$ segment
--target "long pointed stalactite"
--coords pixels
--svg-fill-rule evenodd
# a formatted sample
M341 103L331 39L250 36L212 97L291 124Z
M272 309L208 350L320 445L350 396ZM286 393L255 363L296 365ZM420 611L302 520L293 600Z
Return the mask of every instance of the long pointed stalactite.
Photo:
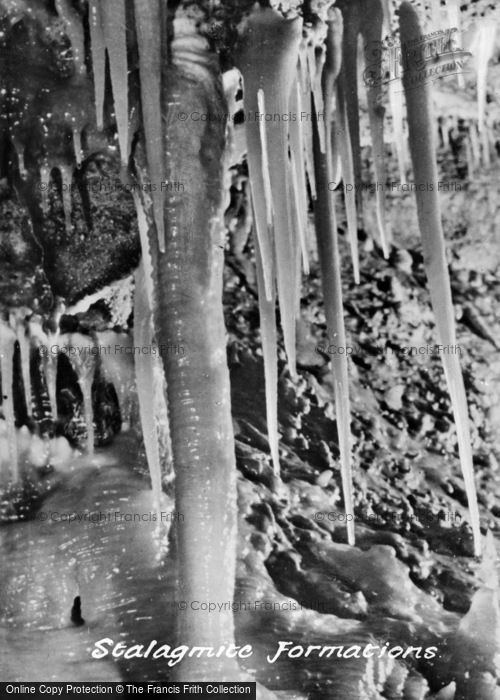
M299 101L295 70L298 61L301 20L285 20L272 9L256 10L247 20L237 54L237 62L243 77L245 108L250 117L246 121L247 151L256 235L258 277L263 349L265 367L266 403L269 439L274 467L278 472L277 373L276 363L277 341L274 312L277 288L285 346L291 373L295 375L295 327L297 312L297 289L301 279L297 256L301 247L305 259L305 191L298 192L297 188L304 188L303 153L295 151L290 164L288 152L290 135L291 146L301 149L303 136L299 126L295 125L289 133L287 122L268 122L266 114L284 114ZM294 216L291 193L295 186L298 209ZM271 59L274 65L274 72L270 73L267 68Z
M354 188L358 209L362 214L363 196L363 183L360 122L361 117L358 78L358 66L359 44L362 39L364 51L365 69L363 75L367 90L367 101L376 189L376 221L381 245L385 258L389 255L388 236L385 219L385 166L384 121L385 109L383 105L383 53L381 48L386 14L382 0L340 0L338 5L344 16L343 62L339 83L340 110L344 102L353 166L353 181L346 184ZM350 174L347 170L344 174L344 183L346 175Z
M164 156L164 134L162 122L162 107L163 63L166 59L166 34L161 3L157 0L135 0L134 4L139 60L139 71L141 87L141 106L145 145L155 231L157 236L159 253L165 253L164 195L163 190L165 177ZM155 384L155 367L162 364L160 358L134 355L138 403L144 443L153 492L153 505L159 515L161 509L162 477L159 438L155 412L158 402L154 400L159 391ZM134 345L152 347L154 339L153 311L154 307L153 267L148 236L149 227L140 197L134 193L142 252L142 258L135 275L134 312ZM169 434L169 425L164 428Z
M435 157L434 124L429 84L419 80L418 63L409 50L404 55L403 83L406 99L410 149L416 186L417 212L432 305L434 311L439 342L444 346L456 347L456 336L453 307L438 193L438 175ZM481 536L472 455L466 395L458 354L448 353L442 355L444 369L449 389L457 431L460 458L470 512L476 555L481 552ZM410 47L416 43L422 35L417 13L409 2L403 2L400 8L400 29L402 46Z
M115 115L122 163L125 167L128 163L129 149L129 102L127 48L127 24L125 0L100 0L100 11L104 41L108 56ZM97 50L102 51L99 45ZM104 79L104 75L98 79Z
M302 23L300 19L286 20L273 9L257 10L249 17L237 59L243 77L245 104L252 111L252 105L257 105L258 122L255 126L250 118L247 122L247 137L249 148L249 166L256 217L262 208L266 211L270 196L272 209L273 247L269 239L269 221L258 223L257 229L264 267L264 273L269 297L272 277L272 259L277 263L275 270L285 346L291 372L295 375L295 330L296 308L294 301L297 275L295 260L298 238L298 232L293 223L292 205L289 198L290 184L290 175L288 149L288 125L286 121L269 121L266 114L284 114L289 111L291 94L298 57ZM251 147L256 147L257 159L252 163ZM266 195L266 180L268 176L270 192ZM273 72L268 71L269 61L273 61ZM264 170L266 163L268 172L261 175L259 170Z
M340 258L334 197L329 185L333 177L332 150L328 146L323 154L319 134L319 125L316 121L313 126L315 171L317 194L315 205L315 220L317 241L328 335L329 340L339 348L346 348L346 340L342 294ZM332 372L333 378L344 503L346 514L353 514L350 413L347 355L341 352L332 355ZM335 93L335 83L340 71L340 50L342 35L342 19L338 10L331 13L326 44L326 58L322 80L323 98L327 114ZM353 545L355 540L353 519L346 518L348 542ZM326 119L324 143L329 146L331 142L331 121Z

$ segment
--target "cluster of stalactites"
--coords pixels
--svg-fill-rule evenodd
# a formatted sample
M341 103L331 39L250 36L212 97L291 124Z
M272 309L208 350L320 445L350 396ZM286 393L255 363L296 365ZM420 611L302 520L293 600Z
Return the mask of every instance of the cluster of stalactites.
M153 211L160 252L164 251L163 190L161 184L164 179L164 148L162 118L162 63L166 58L165 35L161 0L134 0L133 5L136 37L139 56L139 68L142 122L153 204ZM98 128L102 128L105 92L106 54L108 59L122 163L128 165L130 144L129 125L129 70L127 54L127 10L125 0L89 0L89 21L91 41L91 55L94 80L95 102Z
M82 405L86 431L86 451L91 457L94 453L95 431L94 409L92 397L93 385L97 373L115 388L122 421L122 430L128 429L132 420L134 403L137 403L156 507L160 508L162 477L160 455L171 463L169 437L166 425L159 426L157 416L167 416L166 397L161 359L155 351L151 311L151 272L142 263L135 277L135 324L133 333L104 331L88 335L80 333L60 333L59 322L63 314L85 311L95 299L90 298L67 310L61 300L56 306L49 323L43 325L40 317L23 308L15 310L0 321L0 373L1 377L3 425L2 444L7 453L0 462L0 485L14 484L23 479L22 462L18 459L22 447L19 443L14 402L14 383L15 353L19 352L27 418L33 418L32 362L37 358L37 372L41 371L50 403L53 422L58 420L57 389L58 360L61 353L67 357L76 376L82 395ZM143 352L144 348L152 348L150 353ZM144 216L141 225L144 234Z
M342 22L339 10L332 10L329 20L326 53L324 47L325 33L303 38L301 18L287 20L271 9L256 9L246 21L237 54L237 65L242 74L245 112L257 118L246 120L247 156L254 216L257 275L266 389L266 406L270 446L275 472L279 473L277 401L277 336L275 306L278 298L286 353L291 374L295 375L295 328L300 309L301 270L308 272L308 183L317 209L323 212L317 220L318 249L330 250L333 254L322 258L325 313L330 338L345 344L340 277L340 260L337 249L336 228L331 186L338 178L339 166L346 172L352 171L352 152L348 140L333 141L331 123L334 104L339 123L347 124L346 112L338 97L336 78L341 64L342 38ZM346 509L352 511L350 415L346 361L343 357L335 366L334 380L343 487ZM352 200L348 212L351 247L357 277L356 211ZM350 542L354 543L354 533L351 527L348 532ZM288 114L295 115L290 121L282 116ZM331 151L337 145L338 156Z
M164 212L164 163L165 153L162 114L162 66L166 58L166 49L163 10L161 0L134 0L133 6L139 62L139 67L142 125L150 185L152 212L160 254L165 251ZM130 140L129 133L128 70L127 57L126 9L125 0L89 0L89 17L97 122L101 128L104 103L105 56L107 51L122 161L124 165L128 165ZM163 380L162 363L158 355L146 356L139 354L135 357L135 373L141 424L156 506L160 507L161 482L160 445L156 416L161 412L168 423L165 388L159 396L156 390L160 374ZM148 224L141 200L138 196L134 196L138 219L142 252L142 258L135 276L134 315L134 342L141 346L153 345L153 270L148 239ZM151 396L156 396L156 407L151 402ZM168 431L168 425L163 428Z
M291 375L295 375L295 324L300 308L301 267L307 272L308 187L312 196L318 247L322 272L327 331L332 342L345 342L334 195L329 184L341 180L361 184L361 149L359 129L358 74L358 39L364 38L364 60L370 76L382 76L382 54L374 50L390 27L391 11L389 4L380 0L340 0L328 16L326 41L304 40L300 18L286 19L272 9L255 9L242 26L236 62L243 79L245 114L258 116L246 119L247 156L254 221L257 274L266 388L266 404L270 447L275 470L279 469L277 402L277 351L276 304L278 300L286 354ZM415 181L437 182L434 140L435 125L428 84L412 90L410 68L398 85L388 86L394 135L402 180L405 180L410 153ZM454 316L436 185L432 199L426 205L422 195L417 193L417 208L429 284L440 342L453 344L455 336ZM480 550L479 519L473 473L467 405L460 366L456 356L442 358L457 428L460 458L469 503L476 553ZM332 363L345 509L352 510L350 413L346 358L341 356ZM384 116L382 80L367 81L367 99L375 177L381 184L385 183L384 156ZM399 8L401 42L409 45L422 35L418 15L410 3L404 1ZM355 280L359 279L356 238L357 210L363 199L346 196L345 201ZM390 253L384 218L383 194L376 199L379 239L386 257ZM408 137L403 126L404 115L403 88L406 96ZM279 118L285 114L296 114L295 121ZM352 529L348 531L349 542L355 541Z
M108 68L110 79L122 166L128 166L131 140L130 125L132 109L129 98L128 29L131 13L124 0L89 0L90 57L95 103L95 122L101 131L104 127L105 89ZM165 52L165 33L162 29L162 3L158 0L134 0L133 7L135 34L139 56L142 122L152 197L152 206L160 250L164 251L163 200L163 141L161 111L161 67ZM66 231L72 233L72 182L75 164L79 166L82 161L82 131L94 120L82 95L87 93L90 78L87 74L83 17L69 0L56 0L55 7L71 45L73 76L67 88L68 95L74 89L78 99L62 96L64 104L58 106L58 116L72 129L74 152L45 152L40 169L42 210L45 215L49 210L49 185L53 169L59 170ZM161 374L161 359L151 365L151 358L137 355L134 369L137 384L139 409L156 502L159 507L161 484L160 459L160 444L150 398L156 395L157 412L166 415L164 391L153 390L164 383L158 381ZM144 321L133 329L135 339L149 345L153 343L152 298L152 270L145 232L146 221L140 202L136 197L136 203L143 249L143 260L136 274L135 317ZM87 451L92 455L94 447L94 424L92 406L92 385L96 369L96 355L83 352L68 356L82 389L84 413L87 431ZM89 344L89 338L79 337L65 338L60 336L58 318L53 318L53 331L45 332L33 319L30 323L31 339L19 335L27 406L31 405L29 371L29 342L54 347L66 340L79 348ZM14 343L20 330L3 323L1 352L3 385L10 387ZM56 379L57 375L57 353L45 353L43 367L53 418L57 419ZM18 479L15 443L13 400L10 390L4 394L3 409L8 428L13 481ZM126 395L120 388L123 382L111 367L117 364L109 361L103 365L103 372L111 372L120 399ZM50 136L55 120L49 110L41 119L46 136ZM19 147L21 175L24 175L23 147Z

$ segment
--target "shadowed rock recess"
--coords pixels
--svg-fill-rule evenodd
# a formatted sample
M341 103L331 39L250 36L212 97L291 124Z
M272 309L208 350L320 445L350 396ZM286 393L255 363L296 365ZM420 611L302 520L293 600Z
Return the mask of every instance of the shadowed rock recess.
M499 698L500 619L497 560L500 528L500 238L500 40L498 7L489 2L329 2L187 2L104 0L0 0L0 681L148 681L181 678L258 680L258 697L358 700L493 700ZM442 37L458 26L465 66L410 94L411 68L395 83L377 61L399 43L401 36ZM92 655L97 641L105 638L131 645L251 644L253 655L221 667L199 660ZM228 473L196 463L214 458L229 443ZM462 376L467 402L470 438L458 419ZM200 509L184 513L179 506L188 488L199 496ZM384 42L378 54L358 48L358 37ZM229 597L213 599L211 583L221 580ZM199 370L199 395L182 382ZM206 588L189 585L196 570L207 577ZM439 212L428 204L422 185L437 195ZM201 424L214 421L209 445ZM297 119L262 119L269 111ZM473 479L467 468L467 449L472 451ZM230 382L224 390L225 349ZM422 106L407 117L404 104ZM190 453L192 465L178 464Z

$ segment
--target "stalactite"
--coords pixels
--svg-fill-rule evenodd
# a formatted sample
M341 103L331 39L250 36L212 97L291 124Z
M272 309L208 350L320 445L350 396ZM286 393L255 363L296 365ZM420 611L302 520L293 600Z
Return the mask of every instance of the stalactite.
M0 364L2 395L2 409L6 423L9 454L10 476L13 483L17 483L19 479L19 472L17 442L14 407L13 388L13 364L16 339L16 334L6 322L0 320Z
M129 147L129 138L128 134L129 126L128 77L126 27L126 11L125 0L106 0L100 4L104 40L108 54L115 115L122 163L125 167L128 163Z
M295 311L294 296L296 281L296 271L294 263L294 255L297 233L292 224L291 204L289 196L288 141L288 126L286 122L265 122L269 157L269 170L274 216L273 220L276 258L276 273L284 341L291 373L295 376ZM279 77L272 87L268 85L264 90L265 100L265 112L283 114L289 112L289 100L298 54L298 44L302 23L296 20L284 21L280 18L276 20L278 33L274 38L273 52L281 50L283 58L287 57L278 73Z
M262 173L265 166L266 155L272 201L276 274L282 325L286 350L291 373L295 376L295 255L297 234L292 224L293 217L289 200L288 133L288 123L284 121L274 122L265 121L263 114L263 128L247 119L247 137L250 175L256 215L256 227L264 265L264 273L268 300L272 295L271 242L268 234L268 221L264 213L267 207L266 186L265 178ZM285 114L289 111L291 90L294 83L295 69L297 63L302 23L300 19L286 20L272 9L255 10L248 20L243 40L238 53L237 63L243 76L246 110ZM271 72L267 69L271 61L275 69Z
M270 199L266 177L268 177L268 171L263 162L264 140L264 136L260 119L250 119L245 120L247 148L247 158L252 197L254 203L255 219L255 229L263 255L264 266L263 271L267 299L271 299L274 281L273 250L269 215ZM259 75L252 70L251 41L247 50L250 54L248 58L244 52L241 58L240 68L244 79L244 99L247 112L255 114L259 114L259 92L260 80Z
M93 75L97 128L103 130L103 120L105 89L106 65L105 45L101 12L100 0L89 0L89 22L91 42L92 69Z
M139 66L141 89L141 102L147 161L150 180L153 185L151 193L153 204L154 218L157 230L160 253L165 251L165 238L163 212L164 202L163 190L161 184L164 180L164 147L161 114L162 28L161 6L158 0L135 0L134 4L139 55Z
M56 9L59 15L65 24L66 32L70 40L72 48L73 58L77 73L82 75L86 75L85 55L85 43L83 23L81 17L69 0L55 0Z
M325 302L325 314L329 340L339 347L346 347L346 340L342 296L340 256L338 248L337 226L333 193L329 189L332 173L331 149L327 149L326 153L322 154L319 136L319 125L314 125L314 150L317 187L318 191L315 209L316 232L318 244L318 252L321 268L323 295ZM344 502L346 514L353 514L350 415L347 356L340 353L332 356L332 368L341 468ZM334 85L340 66L336 59L339 36L341 29L338 10L331 10L328 24L327 55L322 82L324 101L328 108L334 93ZM353 520L347 519L347 535L349 544L354 545L355 540ZM325 142L330 143L330 120L325 121Z
M343 59L341 77L341 87L340 94L344 97L350 136L356 198L360 212L363 204L362 187L362 163L359 119L358 72L357 64L358 54L358 38L361 33L364 44L367 70L364 74L369 76L367 95L374 167L376 184L376 218L381 244L385 258L389 254L384 212L385 193L384 140L383 130L385 109L382 104L382 54L380 50L380 42L383 38L384 16L384 8L382 0L367 2L363 0L343 0L338 4L344 16L344 26Z
M415 182L417 186L416 195L419 226L423 244L424 260L428 278L432 305L434 310L439 341L442 345L454 347L456 343L454 314L439 203L437 166L435 160L434 123L429 85L424 83L414 84L416 69L412 69L409 55L406 60L410 64L403 74L403 83L406 97L410 147ZM476 554L480 554L481 538L472 456L466 396L459 360L457 354L443 354L443 363L450 394L456 424L460 457L469 507ZM422 34L417 14L408 1L404 1L400 8L400 29L402 45L411 46ZM433 189L429 190L429 183L433 183Z
M389 257L389 244L385 221L385 164L384 121L385 109L383 105L382 76L383 68L382 64L383 56L380 47L383 36L384 15L381 0L372 0L364 13L360 24L360 28L364 43L365 57L365 66L371 73L371 78L368 82L367 91L368 111L370 126L373 164L376 184L376 216L381 245L385 258Z
M90 337L79 333L74 333L61 337L61 342L75 351L68 353L68 358L75 373L82 393L83 401L83 407L87 437L87 452L90 456L94 454L95 431L94 426L94 418L92 396L92 387L94 379L97 361L97 353L93 351L94 340Z
M277 358L278 347L277 342L276 313L276 298L274 288L275 284L272 280L272 292L270 300L265 288L264 271L265 267L258 238L254 233L255 260L257 277L259 312L259 322L264 368L267 431L274 472L277 477L280 473L279 457L278 406L277 381L278 381ZM254 222L256 216L254 210Z

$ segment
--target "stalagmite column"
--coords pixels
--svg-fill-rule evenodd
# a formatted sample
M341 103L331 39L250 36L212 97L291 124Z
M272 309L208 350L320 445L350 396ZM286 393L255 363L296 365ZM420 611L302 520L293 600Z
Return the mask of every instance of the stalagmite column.
M234 642L233 613L222 605L234 595L236 544L236 473L230 399L229 373L226 358L226 338L222 308L223 230L222 226L223 170L225 123L219 120L196 120L188 118L191 113L220 114L226 112L217 57L213 55L191 21L179 11L174 25L173 62L165 76L163 109L165 177L167 181L184 183L182 190L165 192L165 253L160 252L156 232L149 237L157 284L156 328L166 374L175 476L176 511L182 514L184 520L176 524L176 550L178 554L178 599L186 601L186 610L179 610L177 638L185 645L217 646ZM235 659L184 659L175 670L182 680L236 678L240 673ZM217 606L215 611L195 610L191 602L210 599ZM183 354L168 352L173 345L183 347ZM189 115L187 120L177 117L180 113Z

